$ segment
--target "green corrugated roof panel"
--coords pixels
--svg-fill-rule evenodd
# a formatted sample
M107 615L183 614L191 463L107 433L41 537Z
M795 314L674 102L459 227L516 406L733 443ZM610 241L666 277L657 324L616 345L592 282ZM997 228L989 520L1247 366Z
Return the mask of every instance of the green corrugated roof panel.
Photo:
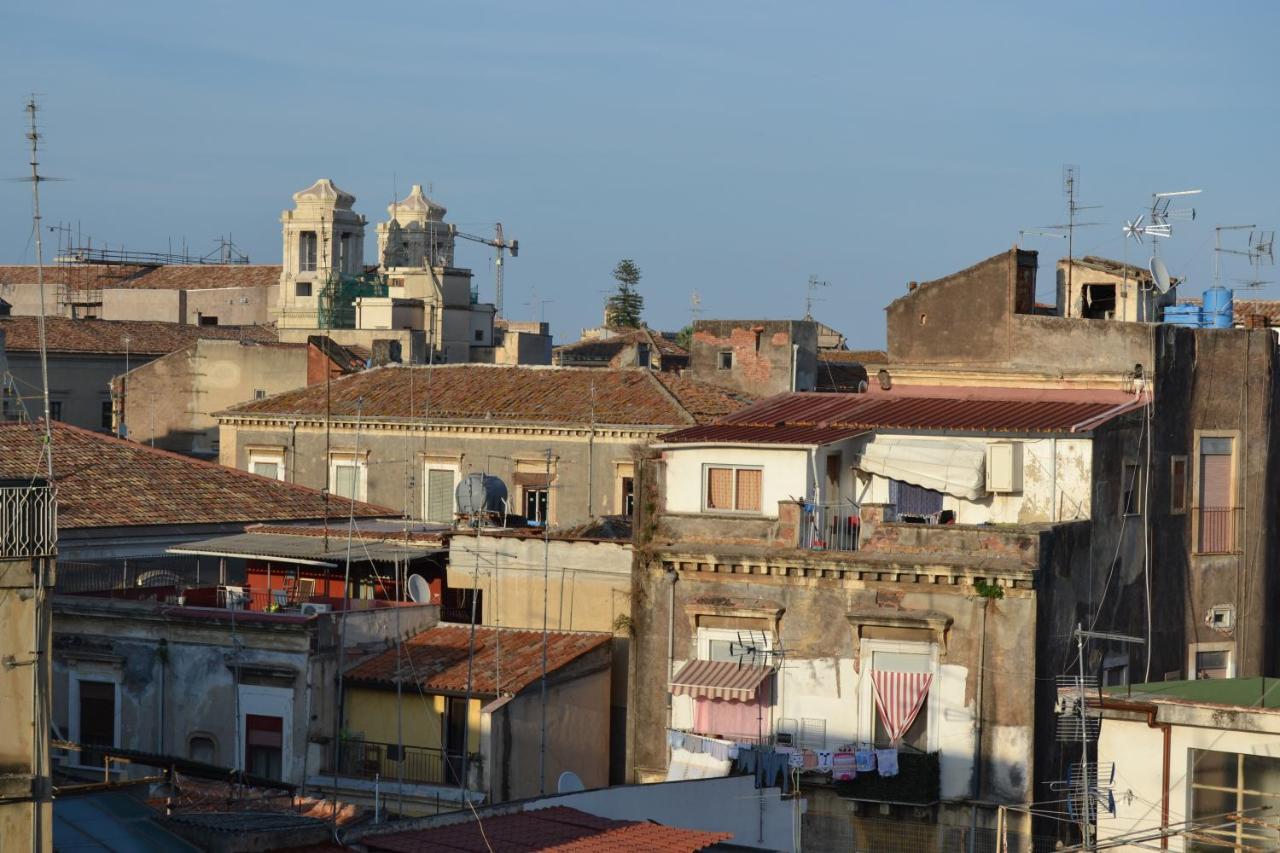
M1162 697L1186 701L1238 706L1280 709L1280 678L1255 678L1208 679L1156 682L1119 687L1105 688L1107 694L1116 698L1131 697L1136 700L1152 699Z

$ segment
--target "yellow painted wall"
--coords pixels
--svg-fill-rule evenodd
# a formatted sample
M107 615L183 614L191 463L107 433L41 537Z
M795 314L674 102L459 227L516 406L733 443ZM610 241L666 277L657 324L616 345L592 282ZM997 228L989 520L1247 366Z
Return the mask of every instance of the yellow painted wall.
M345 727L349 732L362 735L365 740L393 744L398 742L396 705L397 695L394 690L352 688L347 690L345 706ZM429 694L424 697L415 690L406 688L402 695L401 721L404 745L441 749L442 719L446 706L446 697ZM469 751L478 752L480 745L480 711L482 704L479 699L472 699L469 708Z

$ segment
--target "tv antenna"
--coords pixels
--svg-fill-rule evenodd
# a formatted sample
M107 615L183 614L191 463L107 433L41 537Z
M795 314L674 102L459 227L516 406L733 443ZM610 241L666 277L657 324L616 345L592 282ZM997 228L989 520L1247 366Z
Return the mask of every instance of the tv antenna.
M690 322L691 326L696 323L702 311L701 307L702 299L700 294L697 290L691 291L690 302Z
M764 631L750 630L737 632L737 640L730 641L729 653L736 661L739 667L746 666L768 666L778 663L785 655L780 638L770 645L768 634Z
M1058 233L1050 231L1034 229L1019 229L1017 245L1019 249L1023 248L1024 236L1034 236L1039 237L1067 239L1067 234Z
M819 280L815 274L811 274L808 279L807 287L805 320L812 320L812 304L816 301L822 300L814 295L819 288L825 288L830 286L829 282L823 280Z
M1267 283L1260 279L1260 266L1274 264L1273 244L1274 240L1274 232L1256 230L1257 226L1252 224L1245 225L1220 225L1215 227L1214 286L1220 285L1220 273L1221 255L1228 254L1246 257L1254 271L1253 277L1244 282L1245 286L1256 289ZM1222 232L1250 230L1247 247L1243 249L1222 248Z
M1063 165L1062 178L1064 195L1067 199L1068 220L1065 224L1045 226L1046 230L1064 232L1068 242L1067 251L1068 259L1067 274L1067 292L1071 293L1074 251L1074 232L1076 228L1098 226L1101 222L1079 222L1076 217L1081 211L1099 209L1100 205L1082 205L1078 203L1080 179L1080 170L1078 165Z

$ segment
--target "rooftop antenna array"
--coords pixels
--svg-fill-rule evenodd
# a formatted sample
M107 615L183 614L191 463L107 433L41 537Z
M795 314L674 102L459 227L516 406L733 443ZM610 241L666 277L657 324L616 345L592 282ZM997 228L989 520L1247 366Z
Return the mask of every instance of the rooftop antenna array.
M1075 228L1096 226L1102 224L1098 222L1077 222L1077 216L1081 211L1099 209L1100 205L1083 206L1078 203L1080 179L1080 170L1078 165L1063 165L1063 192L1067 199L1068 221L1064 224L1045 226L1045 230L1054 231L1064 231L1068 242L1067 255L1067 292L1072 293L1074 232Z
M1066 234L1043 230L1033 229L1020 229L1018 232L1018 238L1017 245L1019 249L1023 248L1024 236L1050 237L1064 239L1068 239L1068 235Z
M1124 236L1124 270L1126 282L1129 268L1127 261L1128 241L1129 237L1141 245L1148 236L1152 241L1152 254L1149 263L1153 286L1161 293L1165 293L1175 284L1164 263L1158 256L1158 240L1173 236L1173 221L1193 221L1197 213L1193 207L1173 209L1172 200L1201 194L1201 189L1186 190L1153 193L1150 209L1131 220L1126 220L1122 229Z
M696 290L691 292L690 301L690 326L696 324L702 312L701 303L702 301L700 293Z
M765 666L776 665L786 656L779 637L775 643L770 645L767 632L760 630L737 631L737 638L729 642L729 655L737 662L738 666Z
M830 286L829 282L823 280L819 280L816 274L811 274L808 279L807 286L805 320L812 320L812 304L817 301L822 300L814 294L821 288L825 288Z
M1274 265L1273 243L1274 239L1274 231L1258 231L1256 225L1247 225L1220 225L1215 227L1214 286L1220 285L1220 273L1221 255L1226 254L1242 256L1247 258L1253 270L1252 278L1240 281L1246 288L1257 289L1268 283L1261 279L1261 267ZM1243 249L1223 248L1222 243L1222 231L1250 231L1247 247Z

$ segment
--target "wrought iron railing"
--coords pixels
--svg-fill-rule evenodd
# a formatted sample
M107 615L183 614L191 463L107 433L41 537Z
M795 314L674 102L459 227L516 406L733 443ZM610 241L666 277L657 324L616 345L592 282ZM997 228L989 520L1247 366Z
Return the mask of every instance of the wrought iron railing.
M858 549L859 527L859 507L851 501L827 504L806 504L802 514L801 547L817 550L852 551Z
M371 779L378 776L387 781L402 779L406 783L456 785L463 771L463 755L432 748L409 746L355 739L342 739L337 746L336 768L330 767L326 772L332 773L336 769L339 775ZM479 757L473 754L470 763L476 767Z
M1202 507L1194 511L1198 514L1198 526L1196 546L1196 552L1202 554L1227 554L1239 550L1236 537L1238 508Z
M54 492L43 480L18 482L10 481L0 482L0 558L13 558L46 557L55 555L57 548L57 516Z

